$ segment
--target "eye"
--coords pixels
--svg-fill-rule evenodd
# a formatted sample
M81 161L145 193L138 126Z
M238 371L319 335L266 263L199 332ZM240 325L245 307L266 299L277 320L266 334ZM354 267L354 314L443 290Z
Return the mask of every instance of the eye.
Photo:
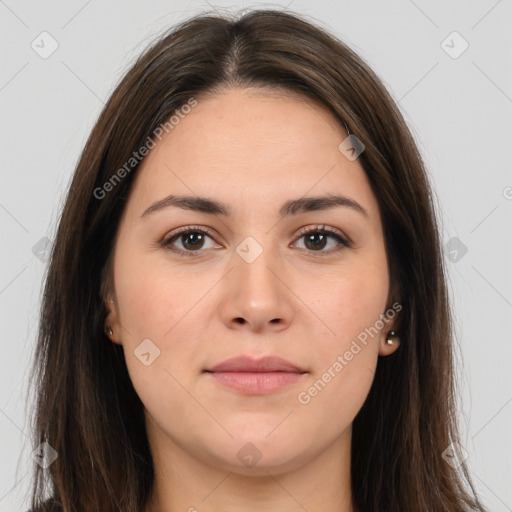
M204 244L205 238L213 239L209 232L203 229L197 228L193 226L186 226L188 227L181 228L176 231L169 237L164 240L161 245L170 250L179 254L190 256L198 256L193 252L202 252L198 250L203 248ZM175 240L181 243L183 248L176 247L174 244Z
M351 245L337 230L324 226L310 226L303 228L300 232L299 240L303 238L305 239L305 249L311 252L318 252L322 254L325 253L330 254L351 246ZM334 250L324 251L323 250L326 246L329 238L333 239L336 241Z

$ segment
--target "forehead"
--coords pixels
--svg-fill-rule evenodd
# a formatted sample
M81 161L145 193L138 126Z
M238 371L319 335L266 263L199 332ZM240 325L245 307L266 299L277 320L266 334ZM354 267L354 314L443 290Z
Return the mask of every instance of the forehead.
M345 129L328 108L319 103L295 93L268 90L229 89L221 93L197 98L197 105L187 114L180 117L179 121L148 154L139 167L133 193L137 202L147 203L161 198L170 193L181 193L213 196L225 203L232 203L243 197L255 204L261 199L268 202L286 197L297 198L309 193L340 193L357 196L357 201L366 203L369 211L376 207L376 202L363 169L358 161L350 161L339 151L338 146L347 136Z
M173 148L194 149L187 157L203 158L206 153L217 162L237 164L243 168L255 166L251 158L256 156L258 160L274 167L282 167L288 162L295 164L301 161L305 163L327 159L332 159L332 152L346 135L340 124L324 105L292 92L236 88L214 95L210 95L198 99L198 103L192 112L183 119L167 138ZM280 156L280 161L272 161L275 156Z

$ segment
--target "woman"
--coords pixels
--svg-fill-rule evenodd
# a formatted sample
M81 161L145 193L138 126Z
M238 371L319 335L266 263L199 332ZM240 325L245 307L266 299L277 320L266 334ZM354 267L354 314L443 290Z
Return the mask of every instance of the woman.
M33 443L45 450L47 462L35 468L32 510L146 512L259 510L371 512L438 512L483 511L458 447L450 318L439 235L430 188L419 152L399 110L376 75L351 49L324 31L293 13L259 10L235 19L205 14L186 21L153 44L126 74L101 113L78 163L61 218L48 271L34 369L38 396ZM50 484L52 499L44 501L44 484Z

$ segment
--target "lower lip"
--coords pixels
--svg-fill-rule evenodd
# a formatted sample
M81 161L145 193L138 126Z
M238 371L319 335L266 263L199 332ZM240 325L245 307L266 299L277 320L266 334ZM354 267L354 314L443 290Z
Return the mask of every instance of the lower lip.
M257 373L245 372L207 372L211 377L223 385L230 388L245 394L253 394L253 395L270 393L278 390L288 385L295 383L301 379L304 373L284 372L261 372Z

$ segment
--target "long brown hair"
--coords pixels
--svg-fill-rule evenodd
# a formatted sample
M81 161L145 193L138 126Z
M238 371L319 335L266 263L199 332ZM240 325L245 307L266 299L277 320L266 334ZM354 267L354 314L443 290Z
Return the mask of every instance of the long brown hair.
M370 393L353 423L351 475L354 504L364 512L460 512L464 510L483 511L464 462L455 469L442 458L446 447L458 440L456 398L451 315L434 201L420 153L397 106L375 73L352 49L304 17L285 11L255 10L238 17L205 13L193 17L157 39L135 62L110 97L92 131L76 167L57 231L45 281L38 339L31 376L37 399L33 421L34 447L46 441L59 455L45 471L35 464L31 504L34 511L95 512L141 512L152 492L153 466L144 423L143 406L130 381L122 348L104 337L105 308L104 295L116 233L137 169L132 156L189 100L230 86L284 88L323 103L366 146L359 158L380 206L391 278L390 304L397 299L403 307L400 313L401 348L392 356L379 359Z

